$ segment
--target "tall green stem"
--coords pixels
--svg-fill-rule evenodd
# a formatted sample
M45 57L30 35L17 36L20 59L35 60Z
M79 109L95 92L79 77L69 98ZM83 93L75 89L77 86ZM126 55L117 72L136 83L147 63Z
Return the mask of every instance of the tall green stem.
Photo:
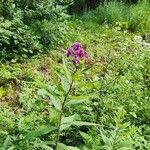
M64 111L65 107L65 104L67 100L69 94L70 94L73 84L73 80L70 85L70 87L64 98L64 101L63 101L60 115L58 123L58 130L56 139L55 148L54 150L57 150L57 148L60 136L61 130L61 124Z

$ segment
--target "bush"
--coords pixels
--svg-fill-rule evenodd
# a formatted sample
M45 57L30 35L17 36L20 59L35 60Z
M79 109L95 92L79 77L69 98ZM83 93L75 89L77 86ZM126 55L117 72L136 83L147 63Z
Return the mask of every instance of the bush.
M65 13L65 6L61 6L59 5L55 2L50 0L40 1L34 1L36 0L28 1L21 1L19 0L15 1L11 0L13 1L2 1L0 8L0 15L2 16L0 22L0 30L1 52L0 50L1 56L0 60L10 60L14 59L16 60L20 60L23 58L19 56L27 57L31 56L40 52L44 53L49 50L53 47L61 43L62 43L62 37L65 31L65 18L66 20L67 16ZM56 42L59 41L61 42Z
M17 59L22 59L18 57L21 56L23 57L21 58L25 58L28 56L35 54L41 50L42 46L38 41L39 37L38 37L30 30L28 26L24 25L21 21L19 22L11 21L7 20L3 20L0 24L0 44L1 48L0 55L0 59L4 61L7 60L12 60L14 57L17 61Z

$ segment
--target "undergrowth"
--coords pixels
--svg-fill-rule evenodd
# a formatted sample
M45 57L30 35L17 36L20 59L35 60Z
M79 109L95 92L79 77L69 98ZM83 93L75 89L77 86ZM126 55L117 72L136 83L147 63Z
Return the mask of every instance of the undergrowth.
M63 39L64 45L58 47L49 53L37 56L31 59L26 59L21 63L7 61L0 64L0 150L11 150L40 149L44 150L48 149L53 150L107 150L131 150L140 149L138 150L150 149L150 106L149 102L150 98L150 56L149 47L138 44L134 39L136 34L128 31L133 29L136 32L144 33L148 31L149 17L149 5L143 1L129 7L122 2L111 2L105 3L94 10L81 17L74 16L67 22ZM72 64L72 58L67 58L65 54L67 48L71 46L73 42L82 42L81 53L84 49L88 55L88 60ZM75 59L81 57L79 53L76 58L74 53L70 55ZM48 21L44 21L43 27L49 25ZM49 34L45 28L44 34ZM138 16L135 12L139 12Z
M149 149L149 119L149 72L149 51L138 45L133 40L134 34L126 32L121 32L116 28L110 28L107 26L99 26L98 24L78 19L69 22L67 30L65 48L69 47L73 41L79 41L83 44L83 48L86 49L89 55L89 64L81 67L82 69L77 72L73 78L75 82L66 105L63 109L62 117L61 121L66 121L59 133L57 127L60 113L59 109L62 102L63 93L68 89L67 77L64 76L66 69L62 60L62 56L65 52L63 48L58 51L52 51L49 55L31 59L21 64L1 64L1 68L0 75L1 79L0 84L1 85L0 92L1 99L0 114L1 112L0 121L0 141L1 149L40 149L55 148L56 140L56 135L59 136L57 143L57 149L81 149L85 150L94 149L92 150L107 149ZM72 64L67 63L68 69L73 69ZM53 96L52 92L56 92ZM58 96L60 96L60 103Z
M135 4L129 5L121 1L120 2L116 1L112 1L108 2L106 1L102 4L95 10L89 11L90 12L85 12L85 15L83 15L83 19L87 20L91 20L92 22L96 22L101 25L102 24L108 24L111 26L116 27L116 26L120 27L121 30L128 30L131 32L139 33L143 34L145 33L149 33L150 29L150 4L148 0L141 0L143 1L139 1Z

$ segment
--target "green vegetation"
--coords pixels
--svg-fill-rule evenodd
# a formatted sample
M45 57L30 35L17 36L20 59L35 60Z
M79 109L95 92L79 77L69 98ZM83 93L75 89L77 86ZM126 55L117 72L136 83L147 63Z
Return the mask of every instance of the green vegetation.
M11 0L0 2L0 12L1 16L0 21L0 88L0 150L72 150L149 150L150 148L150 54L150 46L143 45L142 40L140 44L134 39L138 35L148 35L150 30L150 6L148 1L143 0L134 4L130 4L115 1L105 2L93 10L85 11L83 15L71 15L66 12L74 5L70 0L62 1L53 1L49 0L39 1L31 0L29 1ZM89 55L88 63L81 62L78 66L73 65L72 61L64 55L67 49L76 41L80 42Z
M99 6L97 9L92 11L87 14L86 12L85 15L84 19L90 19L95 22L95 21L99 24L108 24L114 26L119 26L121 30L128 30L132 32L145 33L150 32L150 25L149 27L150 21L150 8L149 1L145 0L143 1L138 1L137 4L130 5L124 4L126 3L116 1L104 2L104 4Z
M55 46L61 44L63 39L63 34L65 31L65 20L67 17L65 13L64 7L67 7L65 6L61 6L51 0L40 1L30 0L20 0L17 1L13 0L8 0L8 2L3 1L0 5L0 42L1 46L0 57L3 61L8 60L19 61L23 59L21 58L27 58L35 54L40 53L44 53Z

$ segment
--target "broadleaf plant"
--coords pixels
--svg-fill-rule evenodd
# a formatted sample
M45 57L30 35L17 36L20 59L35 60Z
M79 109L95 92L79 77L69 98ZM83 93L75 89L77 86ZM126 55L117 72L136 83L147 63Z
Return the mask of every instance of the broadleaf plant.
M71 57L73 63L70 63L64 56L62 59L63 64L59 66L60 72L56 72L55 77L54 76L55 81L52 80L52 84L47 86L43 89L39 89L38 91L38 95L42 96L44 98L48 98L50 102L54 109L58 112L57 121L55 124L56 130L52 130L54 131L54 142L55 144L50 147L49 147L50 150L52 146L54 150L64 149L73 150L73 149L77 150L77 148L76 148L64 145L66 144L60 143L60 138L62 134L63 133L64 133L66 129L70 128L72 126L93 126L97 125L97 124L81 120L78 114L72 114L68 115L68 112L65 110L77 104L84 103L89 101L90 96L86 95L76 95L75 90L75 86L74 85L78 84L78 80L81 80L82 74L83 61L84 59L86 64L88 61L88 56L86 51L82 49L82 45L81 44L76 42L67 50L66 55L67 57ZM34 138L35 137L46 134L52 131L51 129L49 130L47 130L47 128L43 130L46 131L42 134L41 133L42 130L36 130L30 133L31 137L35 134ZM49 148L45 146L46 145L41 145L42 148L43 146L47 149ZM55 82L57 77L59 82ZM81 67L80 65L80 60L82 63ZM78 79L75 78L77 77Z

